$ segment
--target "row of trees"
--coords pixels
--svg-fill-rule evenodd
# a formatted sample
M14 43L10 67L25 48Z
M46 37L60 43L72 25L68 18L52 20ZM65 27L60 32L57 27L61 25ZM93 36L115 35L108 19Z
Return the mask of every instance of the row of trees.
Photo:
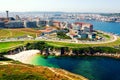
M89 54L102 53L120 53L120 50L118 49L117 49L110 47L87 47L83 48L75 48L73 49L73 53L78 54L76 55L81 54Z
M100 53L120 53L120 50L118 49L117 49L110 47L90 47L76 48L62 47L57 47L48 45L46 42L40 41L41 42L32 43L28 43L26 46L27 49L39 49L41 52L42 55L43 51L47 52L48 54L49 52L49 50L47 49L54 50L52 49L60 51L61 55L63 55L70 52L71 50L74 55L87 54L94 54L99 52Z

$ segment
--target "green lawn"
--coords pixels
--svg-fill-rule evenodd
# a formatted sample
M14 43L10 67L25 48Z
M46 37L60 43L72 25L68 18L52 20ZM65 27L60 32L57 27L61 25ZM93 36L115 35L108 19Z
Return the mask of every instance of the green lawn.
M0 45L0 52L3 52L13 48L17 47L21 45L24 45L24 42L23 41L19 41L17 42L1 42Z
M70 43L58 42L46 41L47 43L48 44L52 46L61 47L68 47L72 48L85 47L96 47L103 46L110 47L119 46L120 44L120 38L118 38L118 40L114 42L101 44L82 44Z

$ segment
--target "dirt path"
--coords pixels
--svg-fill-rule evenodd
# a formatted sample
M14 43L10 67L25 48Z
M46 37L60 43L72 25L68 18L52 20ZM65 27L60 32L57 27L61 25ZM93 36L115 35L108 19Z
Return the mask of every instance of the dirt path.
M13 64L7 61L0 61L0 65L4 65Z
M62 73L58 71L55 70L55 69L48 67L49 70L58 75L64 76L65 77L69 79L70 80L89 80L85 78L84 77L75 75L75 73L73 76L73 74L63 70L62 71L61 69ZM76 78L73 79L72 77L68 76L69 75L76 77ZM64 73L64 74L63 75L63 73ZM67 76L67 74L68 74L68 75Z
M74 80L72 78L68 76L57 72L53 69L52 68L48 68L49 70L58 75L64 76L65 77L71 80Z

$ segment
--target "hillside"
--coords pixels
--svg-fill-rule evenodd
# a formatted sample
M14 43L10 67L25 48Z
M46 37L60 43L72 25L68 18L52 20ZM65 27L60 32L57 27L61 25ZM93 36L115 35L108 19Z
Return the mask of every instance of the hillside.
M4 61L3 65L1 61L0 63L0 80L87 80L87 79L81 76L77 75L74 74L61 69L58 69L46 67L38 66L27 65L15 62L7 62L5 63Z
M36 33L38 36L41 32L37 30L35 30L31 28L21 28L17 29L0 29L0 38L8 38L21 36L28 35L35 37L36 37Z

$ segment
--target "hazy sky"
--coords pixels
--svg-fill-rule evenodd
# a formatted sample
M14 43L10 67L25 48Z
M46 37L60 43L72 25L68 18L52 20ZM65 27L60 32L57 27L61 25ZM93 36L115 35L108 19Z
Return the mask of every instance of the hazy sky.
M21 11L25 12L23 11L58 11L73 12L120 12L120 0L0 0L0 11L6 11L6 10L18 12Z

